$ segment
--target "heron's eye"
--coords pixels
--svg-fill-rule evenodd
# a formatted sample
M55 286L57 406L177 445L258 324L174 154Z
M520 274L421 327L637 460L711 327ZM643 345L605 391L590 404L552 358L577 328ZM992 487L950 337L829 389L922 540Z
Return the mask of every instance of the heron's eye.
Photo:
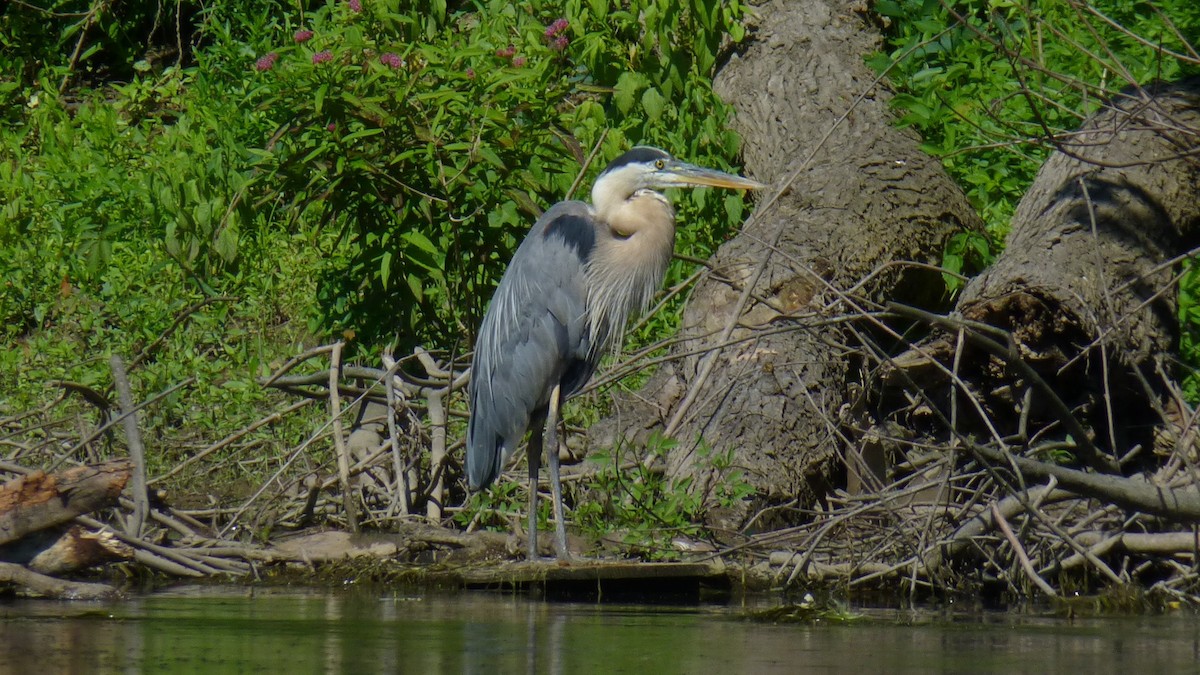
M665 160L660 159L655 161L655 165L656 169L660 170L664 168L666 164Z

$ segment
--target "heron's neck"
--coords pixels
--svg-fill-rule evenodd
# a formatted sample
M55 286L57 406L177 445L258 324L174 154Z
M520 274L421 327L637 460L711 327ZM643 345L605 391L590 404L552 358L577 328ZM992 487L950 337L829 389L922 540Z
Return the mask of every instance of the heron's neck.
M596 246L587 265L589 325L592 349L618 348L628 319L644 311L660 288L673 251L675 232L673 208L661 194L643 190L618 204L598 205ZM599 206L608 206L608 213Z

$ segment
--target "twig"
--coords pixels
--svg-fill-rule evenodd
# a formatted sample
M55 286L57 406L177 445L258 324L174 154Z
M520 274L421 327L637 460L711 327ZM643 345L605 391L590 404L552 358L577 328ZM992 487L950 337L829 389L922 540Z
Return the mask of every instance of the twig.
M231 296L216 296L206 298L184 309L167 329L160 334L158 338L140 351L129 364L129 369L135 369L163 343L167 340L170 336L188 317L208 305L220 302L235 302L238 298Z
M1058 595L1055 591L1035 570L1023 547L1013 533L1007 521L1000 512L994 502L991 507L993 518L1014 552L1022 569L1030 580L1045 594L1049 597L1054 598Z
M1013 338L1007 331L982 323L946 317L890 301L887 305L889 310L901 316L918 320L946 330L964 330L969 340L1016 370L1044 395L1059 422L1063 424L1077 444L1077 451L1084 461L1096 471L1109 474L1120 473L1113 459L1100 453L1080 423L1053 389L1020 355ZM984 336L984 332L1001 336L1006 341L1003 345L993 339Z

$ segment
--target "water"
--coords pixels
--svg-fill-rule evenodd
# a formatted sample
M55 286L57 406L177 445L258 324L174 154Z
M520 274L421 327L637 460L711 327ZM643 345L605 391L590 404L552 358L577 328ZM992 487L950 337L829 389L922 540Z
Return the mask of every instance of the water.
M1200 618L1188 615L1067 621L1007 615L937 618L905 612L870 612L871 619L847 624L773 625L744 621L735 607L673 608L544 603L519 596L478 593L411 596L387 593L190 588L109 604L14 601L0 604L0 673L154 672L159 673L380 673L726 673L869 672L909 673L1014 672L1194 672L1200 662Z

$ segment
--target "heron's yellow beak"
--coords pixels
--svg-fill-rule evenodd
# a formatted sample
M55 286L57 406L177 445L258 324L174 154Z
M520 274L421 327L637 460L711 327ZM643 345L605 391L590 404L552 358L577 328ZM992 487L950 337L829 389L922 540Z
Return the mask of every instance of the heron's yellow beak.
M657 187L707 186L734 189L760 189L767 186L760 182L733 174L673 160L668 162L652 175Z

